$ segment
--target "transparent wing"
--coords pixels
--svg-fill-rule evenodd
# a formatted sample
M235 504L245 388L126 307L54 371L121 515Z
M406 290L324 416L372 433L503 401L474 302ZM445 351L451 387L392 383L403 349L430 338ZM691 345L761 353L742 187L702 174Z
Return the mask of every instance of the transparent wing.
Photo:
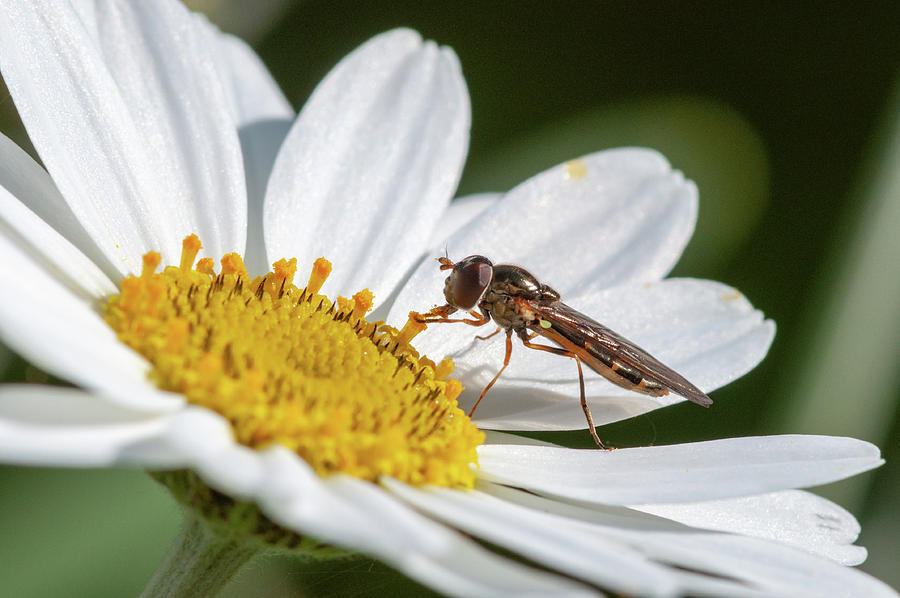
M535 331L575 353L594 370L619 385L652 395L662 395L670 391L702 406L712 405L712 400L692 383L632 342L580 312L561 302L548 306L529 302L529 308L538 314L543 323Z

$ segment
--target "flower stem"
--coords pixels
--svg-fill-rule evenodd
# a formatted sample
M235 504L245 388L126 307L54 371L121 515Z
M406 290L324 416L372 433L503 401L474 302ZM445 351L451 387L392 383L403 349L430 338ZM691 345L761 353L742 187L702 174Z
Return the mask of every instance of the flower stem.
M157 570L142 593L140 598L173 598L192 597L201 598L215 596L233 577L242 566L265 547L261 544L241 535L227 534L224 529L211 526L203 519L187 508L184 527L161 565Z

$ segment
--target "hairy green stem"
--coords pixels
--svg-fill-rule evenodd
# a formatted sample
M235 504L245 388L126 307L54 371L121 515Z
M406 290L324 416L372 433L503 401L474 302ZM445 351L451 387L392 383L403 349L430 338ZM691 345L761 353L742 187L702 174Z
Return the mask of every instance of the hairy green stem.
M263 545L244 535L226 534L220 526L213 527L187 508L184 527L169 552L141 595L142 598L201 598L215 596L232 579L239 569L255 555L265 549Z

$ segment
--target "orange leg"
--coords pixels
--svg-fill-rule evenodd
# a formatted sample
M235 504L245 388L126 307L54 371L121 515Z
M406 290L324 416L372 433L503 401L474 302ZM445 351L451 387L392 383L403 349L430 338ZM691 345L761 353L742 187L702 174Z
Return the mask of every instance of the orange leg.
M469 313L478 319L448 318L450 312L450 305L444 305L433 309L425 314L420 314L417 320L423 323L452 323L459 322L468 324L474 326L481 326L490 322L490 318L486 317L482 314L471 312Z
M573 358L576 362L579 374L580 392L581 405L589 426L589 431L598 448L608 450L612 449L602 444L597 434L591 412L586 400L584 381L581 361L577 354L561 348L531 343L527 340L523 339L524 346L533 349L549 352L554 354Z
M503 330L502 328L498 327L494 332L488 335L484 336L476 336L475 338L479 340L487 340L491 338Z
M498 372L482 391L478 399L467 415L471 418L474 412L481 401L489 390L494 384L508 365L510 360L512 348L512 329L506 329L507 336L506 339L506 351L503 365Z

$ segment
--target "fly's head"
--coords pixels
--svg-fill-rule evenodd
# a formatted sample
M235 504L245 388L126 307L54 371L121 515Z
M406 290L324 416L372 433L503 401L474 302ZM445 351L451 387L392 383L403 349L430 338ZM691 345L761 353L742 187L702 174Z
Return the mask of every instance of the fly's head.
M466 311L470 311L476 307L484 295L491 283L493 276L493 264L488 258L478 255L472 255L455 263L447 257L438 258L441 270L451 270L445 282L444 293L447 304L455 308Z

